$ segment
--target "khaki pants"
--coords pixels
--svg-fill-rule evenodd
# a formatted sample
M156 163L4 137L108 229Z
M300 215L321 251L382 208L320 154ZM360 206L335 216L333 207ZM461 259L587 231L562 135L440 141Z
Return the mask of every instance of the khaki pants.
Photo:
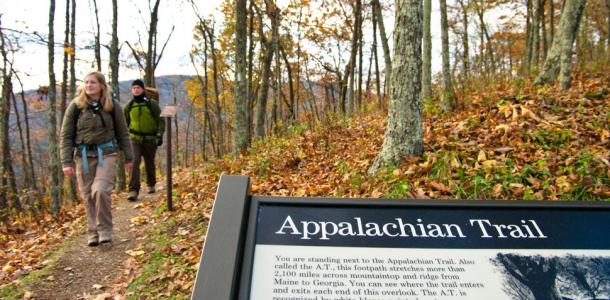
M100 240L112 240L112 211L111 213L112 203L111 195L114 186L117 163L117 153L103 155L103 166L99 165L97 157L88 157L89 170L88 174L84 174L82 167L82 158L76 157L76 168L77 180L80 192L85 201L88 224L88 231L89 237L94 237L99 236Z

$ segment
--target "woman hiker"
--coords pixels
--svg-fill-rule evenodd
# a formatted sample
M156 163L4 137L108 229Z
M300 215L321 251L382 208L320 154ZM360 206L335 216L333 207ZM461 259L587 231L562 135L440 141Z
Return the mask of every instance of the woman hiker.
M126 163L124 167L128 172L132 167L133 156L128 132L122 109L118 103L112 101L110 89L103 74L99 72L91 72L85 76L83 84L78 95L70 102L63 119L61 131L61 158L65 176L72 176L76 173L79 190L85 201L88 225L87 246L96 246L101 243L111 242L113 226L111 209L112 205L111 195L114 185L119 150L124 151Z

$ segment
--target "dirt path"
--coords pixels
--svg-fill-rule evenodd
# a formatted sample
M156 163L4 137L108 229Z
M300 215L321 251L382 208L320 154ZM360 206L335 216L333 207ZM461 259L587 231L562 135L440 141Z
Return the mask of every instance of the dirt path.
M136 202L130 202L126 200L128 194L124 193L117 194L113 202L113 221L114 225L113 242L108 244L103 244L96 247L87 247L86 242L86 234L81 235L69 244L45 277L37 286L31 287L32 299L95 299L97 295L103 294L109 291L116 278L122 275L125 270L125 263L129 257L128 251L137 246L143 230L143 226L132 226L130 219L148 214L148 210L144 209L142 203L156 201L164 194L164 190L159 189L155 194L147 194L144 189Z

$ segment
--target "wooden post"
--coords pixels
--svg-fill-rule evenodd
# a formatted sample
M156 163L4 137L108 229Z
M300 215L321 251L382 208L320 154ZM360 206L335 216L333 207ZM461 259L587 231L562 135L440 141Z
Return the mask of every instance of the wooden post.
M166 155L166 195L167 207L168 211L173 211L172 198L172 135L171 118L176 116L177 106L165 106L162 110L160 116L166 118L166 136L167 146Z

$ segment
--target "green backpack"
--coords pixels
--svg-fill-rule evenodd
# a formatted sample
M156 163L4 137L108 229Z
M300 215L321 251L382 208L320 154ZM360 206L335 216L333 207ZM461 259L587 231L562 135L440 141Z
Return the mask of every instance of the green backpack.
M142 137L155 137L157 134L158 126L157 121L152 111L151 104L151 99L145 99L147 101L139 102L132 101L129 106L129 114L130 120L129 129L130 133Z

